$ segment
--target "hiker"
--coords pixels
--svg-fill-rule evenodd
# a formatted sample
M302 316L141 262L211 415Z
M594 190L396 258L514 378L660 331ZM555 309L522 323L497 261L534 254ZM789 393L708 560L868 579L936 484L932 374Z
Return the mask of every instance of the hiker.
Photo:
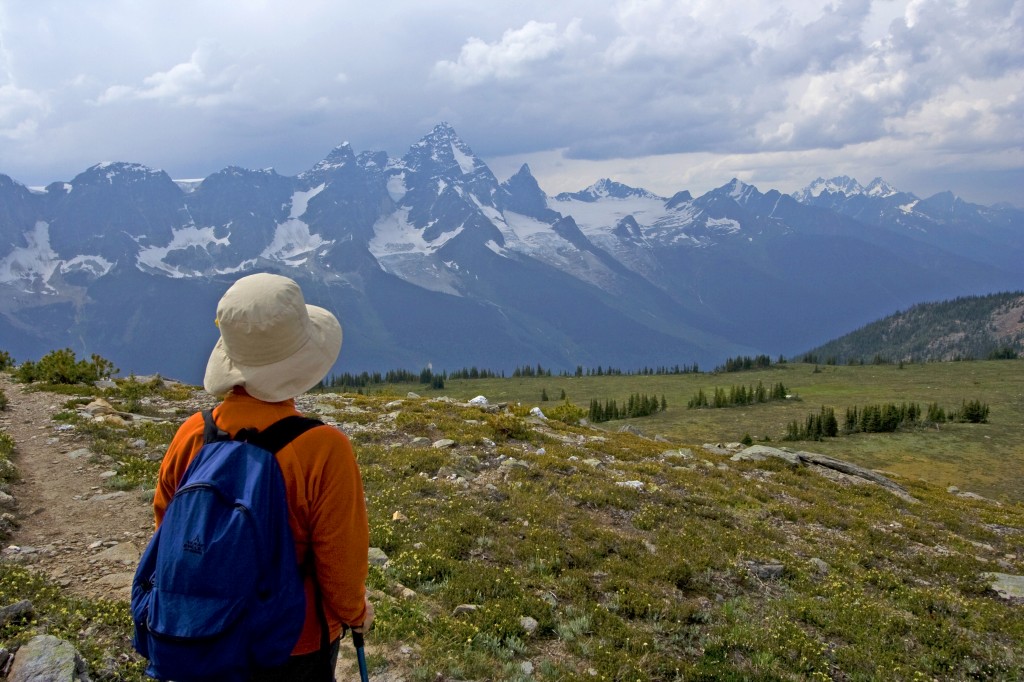
M322 424L298 436L276 454L284 482L296 561L303 564L306 610L304 626L285 666L254 671L251 679L296 682L333 679L343 628L350 627L361 633L370 627L375 614L364 589L368 571L368 521L361 478L350 441L340 430ZM343 331L334 315L322 308L306 304L298 284L287 277L266 273L242 277L229 288L218 304L216 322L221 335L208 360L204 382L205 390L224 399L212 412L216 427L233 435L246 428L262 430L286 416L298 414L293 399L318 384L334 364L340 349ZM204 417L195 413L180 426L162 462L153 504L158 528L187 466L204 443ZM322 638L321 620L326 620L329 637ZM330 655L330 673L325 673L324 656Z

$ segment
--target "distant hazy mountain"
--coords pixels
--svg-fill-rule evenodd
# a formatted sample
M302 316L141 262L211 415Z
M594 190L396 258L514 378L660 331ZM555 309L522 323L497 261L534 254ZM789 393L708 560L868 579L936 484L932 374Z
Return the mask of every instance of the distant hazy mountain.
M991 357L1024 357L1024 292L1015 292L980 296L961 297L950 301L920 304L872 323L808 352L820 361L834 361L843 364L853 361L870 362L877 358L889 361L943 361L959 359L983 359Z
M174 181L164 172L129 163L98 164L72 179L33 190L0 175L0 347L20 359L35 358L56 347L101 353L126 371L159 371L197 381L217 332L211 321L217 299L235 278L256 271L277 271L301 280L310 301L335 310L347 330L339 370L476 366L499 369L540 362L551 367L697 364L707 368L739 354L791 354L915 302L1024 288L1024 212L1013 208L973 206L947 193L921 200L878 179L864 187L851 178L818 179L795 197L733 181L695 198L685 190L667 198L605 178L578 192L547 196L526 165L502 183L450 126L441 123L400 158L339 145L312 168L294 177L232 166L201 180Z

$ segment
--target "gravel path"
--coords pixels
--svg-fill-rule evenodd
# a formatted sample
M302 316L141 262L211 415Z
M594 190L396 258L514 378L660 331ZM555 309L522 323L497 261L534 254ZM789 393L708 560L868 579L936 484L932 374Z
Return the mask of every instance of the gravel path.
M87 450L88 441L72 428L52 420L53 415L62 410L66 398L59 395L29 390L0 372L0 387L8 396L9 408L0 414L0 426L15 440L16 448L13 459L22 479L11 485L10 492L17 501L18 526L2 553L3 560L28 564L44 572L66 589L84 596L128 600L135 565L152 531L151 507L136 493L104 489L102 474L112 468Z
M0 428L14 439L16 447L13 459L21 478L8 489L18 504L14 510L18 526L0 553L0 561L17 562L43 572L64 588L79 596L128 601L135 566L153 531L152 507L137 492L111 491L103 486L104 474L113 470L112 464L88 450L89 441L72 428L51 418L62 409L67 397L25 389L24 385L12 382L10 376L0 372L0 387L9 399L8 410L0 412ZM336 672L338 680L359 679L350 640L346 637ZM371 676L371 682L401 682L408 678L406 667L397 661L385 671ZM394 652L376 646L368 636L366 654L379 653L390 658ZM212 401L206 397L191 408L200 409Z

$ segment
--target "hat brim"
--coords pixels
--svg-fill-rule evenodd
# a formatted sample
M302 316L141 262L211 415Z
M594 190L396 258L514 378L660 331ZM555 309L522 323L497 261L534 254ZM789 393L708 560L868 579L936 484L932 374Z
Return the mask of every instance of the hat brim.
M204 389L213 395L222 396L236 386L242 386L251 397L268 402L279 402L293 398L304 393L318 384L326 375L338 357L342 341L342 329L334 314L318 306L306 305L309 321L309 337L297 351L283 360L264 365L244 365L234 362L225 351L222 338L218 340L208 360L204 380Z

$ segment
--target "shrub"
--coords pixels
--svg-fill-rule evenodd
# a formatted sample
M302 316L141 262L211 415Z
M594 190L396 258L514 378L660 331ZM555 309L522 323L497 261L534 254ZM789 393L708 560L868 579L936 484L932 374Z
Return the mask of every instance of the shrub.
M579 407L572 403L566 398L562 403L550 409L546 410L546 414L550 419L554 419L569 424L578 424L581 419L586 416L587 411Z
M961 408L956 415L956 421L967 423L987 423L989 412L989 406L977 400L968 401L964 400Z
M12 368L15 364L14 360L10 354L6 351L0 351L0 371L5 371Z
M531 430L525 421L514 414L500 414L489 420L494 441L502 442L510 439L523 440L528 440L531 434Z
M15 372L15 379L26 384L38 381L51 384L66 384L91 383L111 376L119 370L108 360L96 354L91 355L91 360L77 360L74 351L69 348L53 351L41 358L38 362L26 361Z
M117 381L117 393L123 401L123 409L128 412L139 413L143 412L145 403L143 399L147 397L160 394L163 387L163 381L158 375L146 382L140 382L133 374L129 378Z
M4 391L0 388L0 411L3 411L7 409L9 402L7 397Z

